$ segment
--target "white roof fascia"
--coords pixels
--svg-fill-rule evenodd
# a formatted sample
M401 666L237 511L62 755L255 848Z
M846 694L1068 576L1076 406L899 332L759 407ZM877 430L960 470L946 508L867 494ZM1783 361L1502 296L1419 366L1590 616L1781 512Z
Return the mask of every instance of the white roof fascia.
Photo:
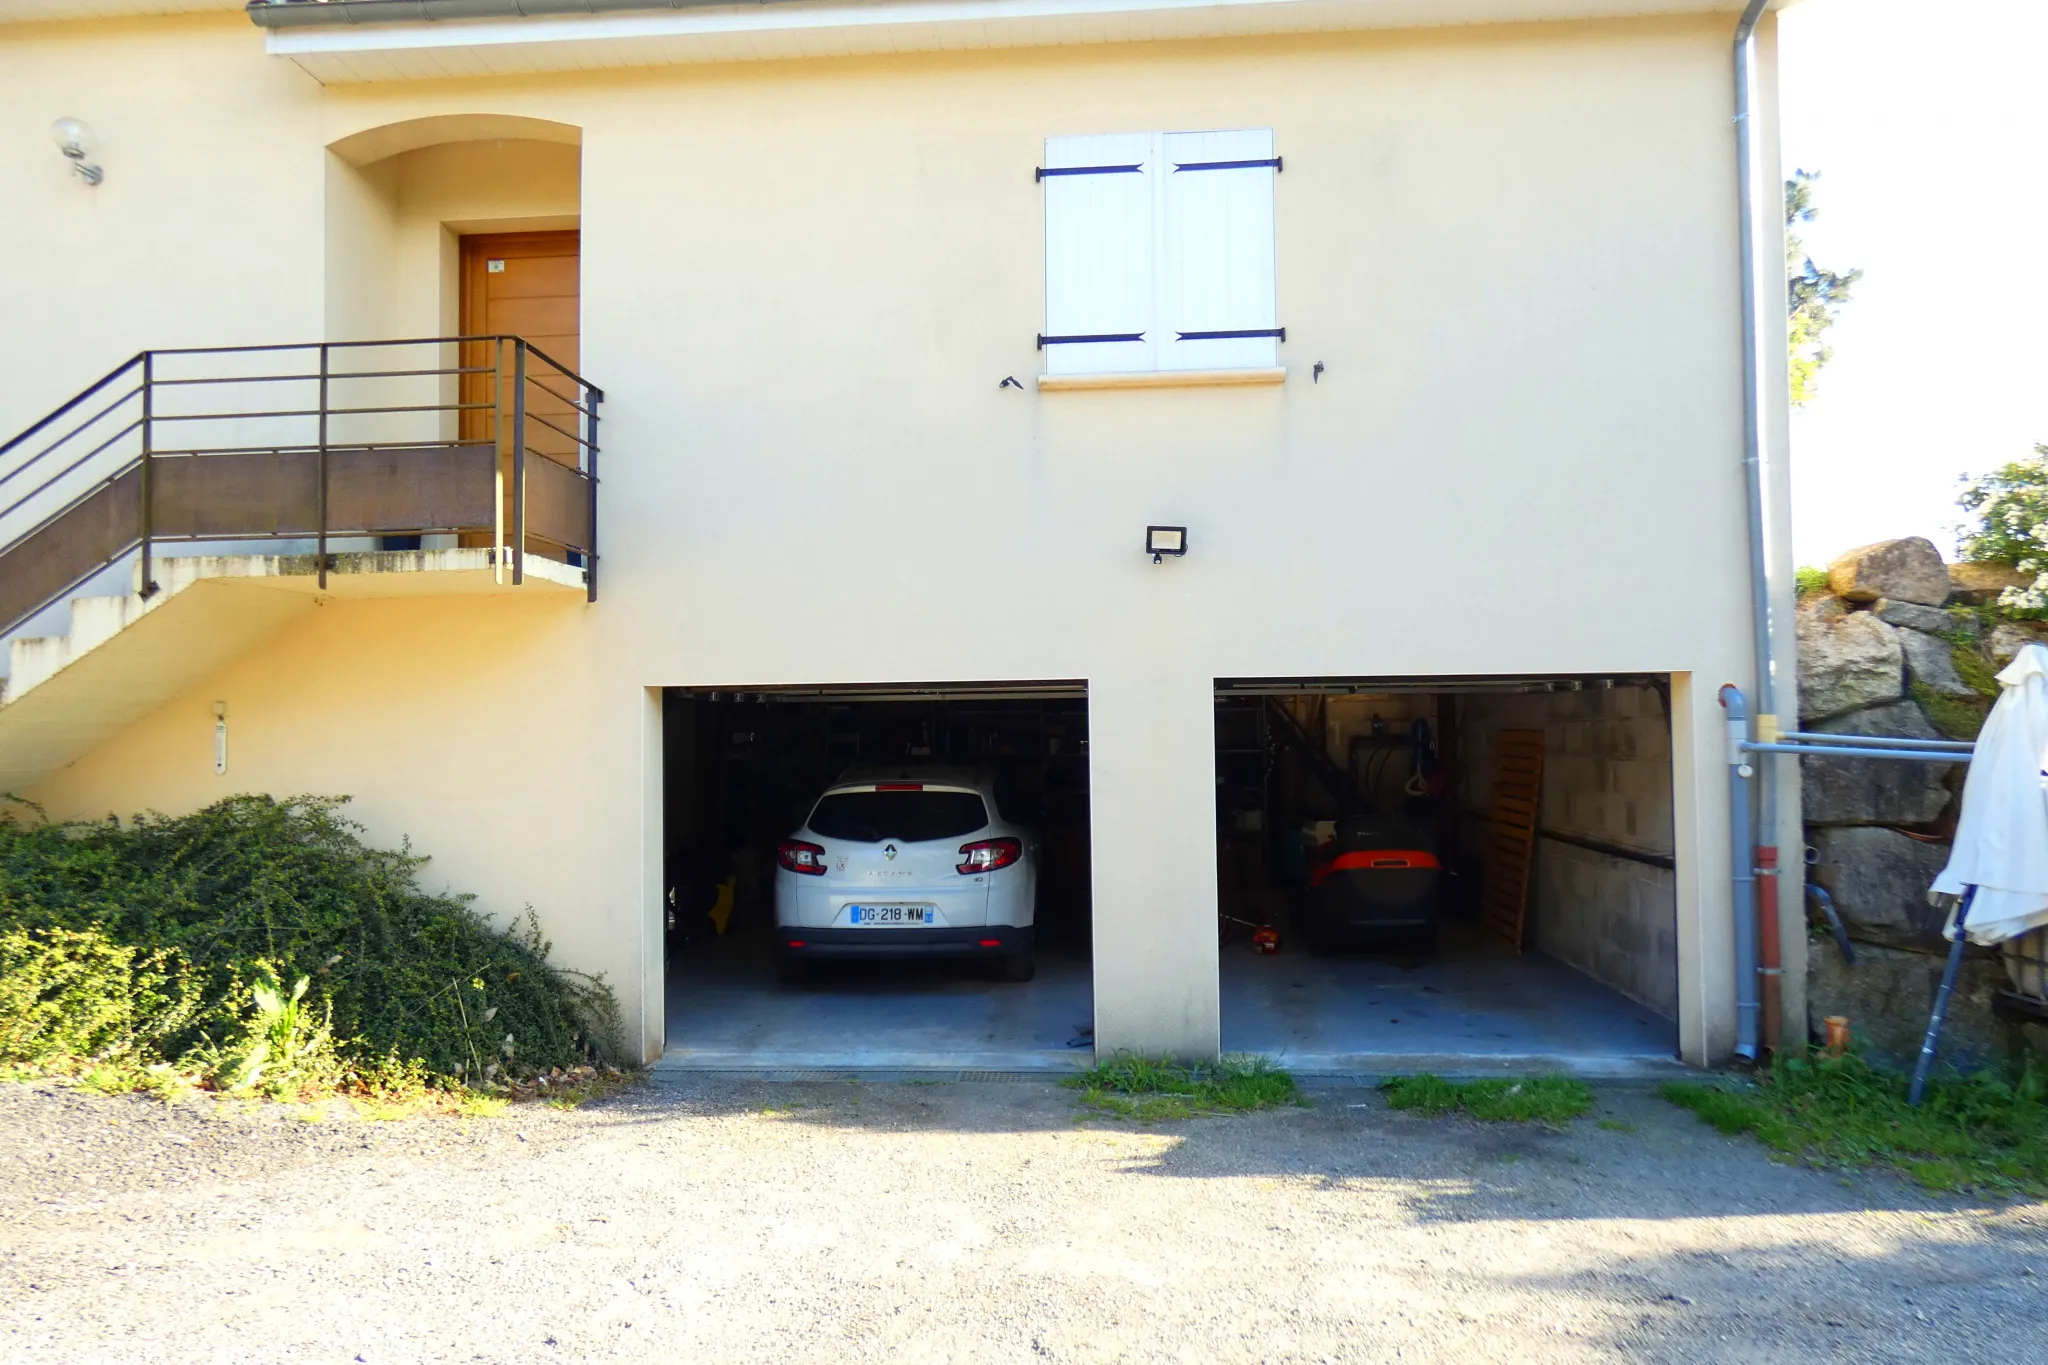
M322 83L339 84L705 63L1422 27L1616 18L1728 11L1733 22L1740 0L818 0L812 3L750 4L718 8L650 9L585 15L265 29L266 51L289 58Z

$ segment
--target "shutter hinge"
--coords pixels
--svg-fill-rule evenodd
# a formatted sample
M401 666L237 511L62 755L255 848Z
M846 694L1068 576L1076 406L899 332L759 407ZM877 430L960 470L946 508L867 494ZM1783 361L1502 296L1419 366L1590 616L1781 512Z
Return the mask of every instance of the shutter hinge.
M1037 348L1041 350L1051 345L1133 342L1143 341L1145 333L1064 335L1050 336L1042 334L1037 335Z
M1035 170L1035 181L1042 181L1047 178L1067 176L1136 173L1141 171L1142 163L1137 164L1050 168L1040 167Z
M1223 339L1276 338L1282 342L1286 341L1286 328L1176 332L1176 340L1219 340Z
M1174 167L1175 172L1262 168L1270 167L1277 173L1283 171L1282 157L1275 156L1271 158L1246 160L1234 160L1192 163L1176 163Z

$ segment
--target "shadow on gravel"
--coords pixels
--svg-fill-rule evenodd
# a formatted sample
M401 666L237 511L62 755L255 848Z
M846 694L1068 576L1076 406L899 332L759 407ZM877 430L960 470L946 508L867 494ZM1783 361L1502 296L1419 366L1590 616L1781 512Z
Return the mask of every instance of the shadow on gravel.
M961 1136L1038 1133L1143 1135L1160 1140L1140 1154L1119 1157L1119 1171L1135 1177L1202 1180L1253 1177L1309 1182L1331 1189L1375 1190L1403 1201L1418 1219L1449 1222L1589 1218L1675 1219L1892 1210L1925 1211L2004 1206L1930 1194L1888 1173L1821 1170L1777 1161L1750 1139L1724 1137L1640 1086L1596 1083L1594 1111L1564 1127L1414 1116L1389 1110L1377 1092L1359 1086L1311 1089L1309 1107L1139 1126L1079 1111L1073 1092L1052 1083L772 1082L669 1073L581 1111L596 1126L665 1124L752 1115L813 1128L824 1138L927 1132Z
M2032 1364L2039 1357L2039 1275L2048 1274L2048 1246L2040 1226L1995 1217L1972 1220L1968 1241L1921 1238L1848 1248L1838 1243L1835 1225L1815 1226L1795 1217L1744 1227L1724 1248L1627 1255L1607 1265L1544 1274L1491 1277L1485 1292L1532 1295L1581 1306L1580 1320L1601 1319L1608 1327L1577 1338L1629 1361L1686 1362L1781 1360L1860 1362L1911 1359L1968 1360L1974 1365Z

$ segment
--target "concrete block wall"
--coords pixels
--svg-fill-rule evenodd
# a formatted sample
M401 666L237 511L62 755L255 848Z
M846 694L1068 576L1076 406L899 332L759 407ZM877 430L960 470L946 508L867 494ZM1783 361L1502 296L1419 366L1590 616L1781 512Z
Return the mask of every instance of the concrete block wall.
M1459 697L1461 788L1471 847L1483 847L1484 819L1489 809L1498 735L1503 729L1540 729L1547 735L1539 829L1669 858L1675 849L1670 725L1660 693L1646 686L1568 692ZM1669 1018L1678 1015L1677 884L1675 871L1549 838L1538 838L1530 891L1528 946L1579 969Z

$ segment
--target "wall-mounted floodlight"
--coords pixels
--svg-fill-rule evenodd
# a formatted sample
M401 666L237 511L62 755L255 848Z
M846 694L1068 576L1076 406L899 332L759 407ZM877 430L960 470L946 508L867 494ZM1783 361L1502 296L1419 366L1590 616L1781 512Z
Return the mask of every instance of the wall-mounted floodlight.
M102 181L104 172L101 167L86 160L94 142L93 130L84 121L70 116L57 118L51 127L51 134L61 153L71 162L74 172L89 185L97 185Z
M1164 556L1181 556L1187 553L1187 528L1183 526L1155 526L1147 526L1145 545L1146 553L1150 554L1155 564L1163 563Z

